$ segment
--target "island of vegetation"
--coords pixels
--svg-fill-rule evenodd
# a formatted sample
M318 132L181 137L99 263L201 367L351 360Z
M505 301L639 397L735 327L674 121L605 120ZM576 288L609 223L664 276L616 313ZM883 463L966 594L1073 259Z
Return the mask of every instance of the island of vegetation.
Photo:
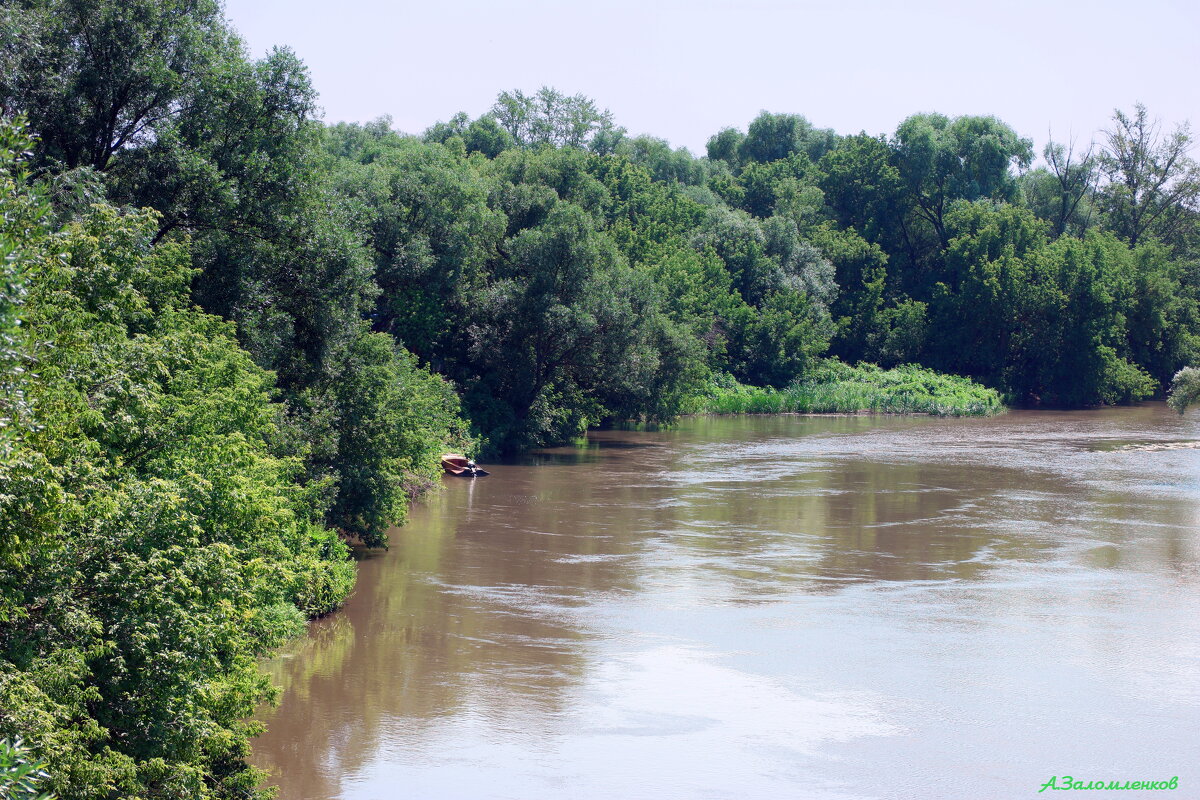
M1031 143L997 118L915 113L888 136L834 133L792 113L769 113L714 134L701 158L650 135L632 136L591 100L546 89L504 92L482 116L458 115L415 136L397 132L386 117L366 124L323 124L305 65L287 48L253 60L214 0L19 0L0 5L0 733L0 785L7 797L32 798L47 790L69 800L263 797L260 774L246 763L254 708L273 694L256 661L344 600L355 580L347 539L381 547L412 499L435 484L440 452L501 453L561 442L597 425L631 420L664 424L685 413L894 412L993 414L1007 404L1078 407L1161 396L1178 370L1200 361L1200 177L1186 126L1164 131L1142 106L1117 114L1096 146L1047 145L1037 168Z

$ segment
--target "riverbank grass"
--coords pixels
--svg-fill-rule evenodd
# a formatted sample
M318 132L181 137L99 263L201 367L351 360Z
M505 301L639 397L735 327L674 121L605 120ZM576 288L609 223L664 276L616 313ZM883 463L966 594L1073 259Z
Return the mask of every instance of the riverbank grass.
M851 366L830 359L800 381L784 389L749 387L728 379L715 385L701 401L699 413L724 414L829 413L852 413L927 414L941 416L987 416L999 413L1005 409L999 393L967 378L943 374L915 365L905 365L886 370L870 364Z

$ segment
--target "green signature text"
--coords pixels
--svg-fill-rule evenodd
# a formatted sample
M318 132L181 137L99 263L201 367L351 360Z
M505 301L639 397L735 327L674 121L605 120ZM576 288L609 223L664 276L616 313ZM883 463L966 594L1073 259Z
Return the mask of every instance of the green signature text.
M1063 790L1173 790L1178 786L1178 776L1174 776L1170 780L1158 781L1092 781L1086 782L1074 779L1073 776L1067 775L1060 778L1053 776L1039 789L1039 793L1048 789Z

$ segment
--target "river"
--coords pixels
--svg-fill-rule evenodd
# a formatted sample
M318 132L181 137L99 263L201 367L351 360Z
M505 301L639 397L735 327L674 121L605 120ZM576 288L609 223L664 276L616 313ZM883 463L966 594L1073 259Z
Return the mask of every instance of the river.
M391 549L362 560L357 589L343 611L312 624L309 636L266 664L282 694L281 704L260 714L270 729L255 742L253 762L271 771L282 800L745 798L1032 798L1049 779L1163 781L1179 776L1177 797L1200 795L1200 449L1200 415L1177 416L1159 402L1130 408L1075 412L1016 411L990 419L846 416L699 417L666 432L596 431L580 446L542 450L475 480L447 479L445 490L413 509L408 526L391 532Z

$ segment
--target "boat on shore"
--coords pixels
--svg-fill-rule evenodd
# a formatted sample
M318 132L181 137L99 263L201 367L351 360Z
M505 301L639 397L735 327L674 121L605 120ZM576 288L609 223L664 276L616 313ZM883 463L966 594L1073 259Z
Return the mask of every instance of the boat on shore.
M443 454L441 460L443 468L447 474L463 477L480 477L488 475L488 472L478 467L474 461L460 454Z

